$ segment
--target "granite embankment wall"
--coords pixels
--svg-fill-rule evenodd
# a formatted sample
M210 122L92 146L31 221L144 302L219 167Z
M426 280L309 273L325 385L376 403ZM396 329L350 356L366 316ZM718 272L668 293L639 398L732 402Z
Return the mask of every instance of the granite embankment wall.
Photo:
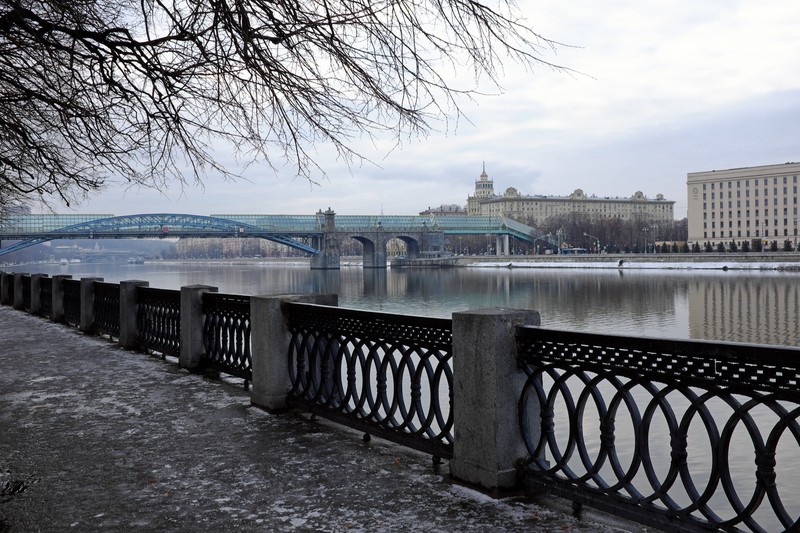
M765 270L800 270L800 253L792 252L767 252L765 253L710 253L688 254L607 254L563 255L513 256L485 256L459 257L456 262L456 266L465 267L484 267L499 266L552 268L565 267L574 268L582 265L586 267L629 268L680 268L721 269L725 267L732 269Z

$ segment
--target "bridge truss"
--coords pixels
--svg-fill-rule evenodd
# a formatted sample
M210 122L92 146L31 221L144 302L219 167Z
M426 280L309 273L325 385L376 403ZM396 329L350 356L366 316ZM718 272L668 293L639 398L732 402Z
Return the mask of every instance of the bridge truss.
M197 238L264 238L312 254L317 253L319 249L297 239L322 236L322 227L305 227L292 230L286 227L270 229L254 226L246 223L213 216L205 216L182 214L141 214L124 216L102 215L13 215L0 222L0 239L20 241L0 249L1 255L56 239L108 239ZM76 217L83 220L79 222L59 227L65 220L74 221Z
M324 235L325 221L323 213L312 215L201 215L160 213L117 216L111 215L56 214L40 215L11 215L0 220L0 239L18 241L0 250L1 255L56 239L141 239L164 238L263 238L313 255L320 252L319 244ZM509 235L532 243L542 232L516 221L500 216L370 216L338 215L336 219L336 231L353 235L370 233L380 229L395 233L429 231L452 235L484 234Z

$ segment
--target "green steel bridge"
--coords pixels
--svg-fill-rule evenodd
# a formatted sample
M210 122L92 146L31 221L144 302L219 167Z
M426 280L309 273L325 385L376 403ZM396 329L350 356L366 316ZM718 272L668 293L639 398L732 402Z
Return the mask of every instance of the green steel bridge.
M408 246L410 258L422 253L441 251L447 235L494 235L497 240L497 251L508 253L508 243L510 236L530 243L542 235L540 231L511 219L500 216L406 216L382 215L378 216L338 215L329 210L312 215L245 215L239 214L201 215L160 213L116 216L109 214L11 214L0 219L0 256L24 248L57 239L131 239L154 238L262 238L303 251L314 257L338 253L338 242L352 238L364 244L365 266L379 267L385 263L385 244L394 237L403 240ZM324 266L319 268L338 268L338 254L335 260L336 266Z

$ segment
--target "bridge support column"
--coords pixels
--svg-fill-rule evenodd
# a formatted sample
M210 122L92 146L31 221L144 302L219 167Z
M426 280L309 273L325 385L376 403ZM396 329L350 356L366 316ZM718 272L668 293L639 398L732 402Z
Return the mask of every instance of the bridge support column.
M380 222L379 222L374 233L369 236L372 237L372 246L364 246L363 261L363 268L370 268L387 269L387 253L386 249L387 241L384 230Z
M311 269L316 269L335 270L340 268L340 252L338 239L336 235L335 222L335 213L329 208L324 212L325 220L323 241L319 253L311 257L310 265Z
M86 333L92 332L94 325L94 282L102 282L105 278L99 277L80 278L80 295L81 301L79 330Z
M288 357L291 338L283 315L283 305L288 302L307 303L334 306L338 305L338 298L336 294L307 294L303 295L251 296L252 367L252 384L251 403L269 411L281 410L287 408L286 395L291 388Z
M73 278L71 275L54 275L52 283L52 294L51 321L60 323L64 321L65 314L64 307L64 280Z
M539 313L526 310L511 310L495 308L453 313L453 360L458 362L457 372L454 372L453 404L459 407L454 412L454 448L450 468L451 474L456 478L491 490L511 488L517 484L516 458L527 456L517 417L517 405L526 377L516 366L514 329L518 325L540 325Z
M509 255L509 241L507 235L496 235L496 255L498 256Z
M373 253L364 255L363 262L363 268L387 269L387 255L384 242L382 247L376 243Z

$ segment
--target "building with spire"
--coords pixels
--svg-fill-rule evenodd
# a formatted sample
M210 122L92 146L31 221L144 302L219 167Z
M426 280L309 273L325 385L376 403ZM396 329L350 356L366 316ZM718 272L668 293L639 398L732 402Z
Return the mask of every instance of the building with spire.
M475 182L475 193L467 198L467 215L501 215L534 225L544 225L548 219L554 216L584 215L591 221L614 218L629 220L639 219L651 223L672 223L674 219L674 201L666 200L662 194L657 194L655 199L649 199L639 190L629 198L588 196L579 188L568 196L523 195L514 187L507 188L504 193L499 195L494 193L494 182L489 178L484 164L480 177Z

